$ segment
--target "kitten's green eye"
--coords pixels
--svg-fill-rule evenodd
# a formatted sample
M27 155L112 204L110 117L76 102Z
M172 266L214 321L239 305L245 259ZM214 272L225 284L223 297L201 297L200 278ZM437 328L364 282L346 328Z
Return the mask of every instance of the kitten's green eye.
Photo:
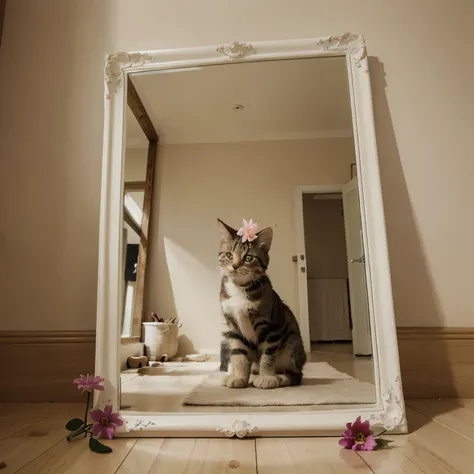
M233 254L230 252L228 252L225 254L228 259L232 260L233 258Z
M244 259L245 263L252 263L255 259L255 257L250 255L246 255Z

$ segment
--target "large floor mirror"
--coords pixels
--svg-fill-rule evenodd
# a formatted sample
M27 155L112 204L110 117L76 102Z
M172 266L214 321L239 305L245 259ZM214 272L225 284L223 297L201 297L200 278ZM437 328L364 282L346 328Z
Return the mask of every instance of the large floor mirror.
M395 330L366 52L362 38L354 35L311 40L254 44L236 42L216 47L172 52L122 53L110 56L106 68L106 125L112 133L105 145L104 168L109 186L103 197L102 231L117 242L100 243L105 264L100 269L97 369L110 380L103 396L113 400L126 422L122 435L145 429L148 435L217 435L331 434L359 415L394 432L406 431Z

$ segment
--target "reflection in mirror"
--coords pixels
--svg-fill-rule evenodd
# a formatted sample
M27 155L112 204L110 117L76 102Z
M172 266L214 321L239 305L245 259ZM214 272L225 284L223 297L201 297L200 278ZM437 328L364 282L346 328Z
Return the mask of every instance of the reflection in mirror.
M137 278L140 241L147 167L148 141L140 127L131 110L127 107L127 130L125 152L124 181L123 236L123 266L124 270L122 327L122 337L130 337L139 335L134 333L134 318L141 319L141 315L135 314L137 295Z
M136 412L210 412L315 411L375 403L376 397L369 310L371 297L367 287L364 218L360 205L350 99L345 57L240 63L132 76L134 86L160 138L157 174L160 184L153 197L144 315L156 314L154 321L146 321L142 351L135 356L149 356L145 366L122 371L121 410ZM260 227L242 232L243 218L252 218ZM124 329L129 312L125 304Z
M315 185L313 191L309 185L299 197L303 199L302 211L304 224L303 230L305 246L306 264L302 263L301 268L305 270L308 302L309 330L312 353L327 352L324 356L328 362L332 358L332 366L349 373L353 370L359 379L375 383L371 358L372 348L365 273L365 259L363 242L357 179L353 178L347 183L340 186L340 191L336 192L336 185L330 193Z

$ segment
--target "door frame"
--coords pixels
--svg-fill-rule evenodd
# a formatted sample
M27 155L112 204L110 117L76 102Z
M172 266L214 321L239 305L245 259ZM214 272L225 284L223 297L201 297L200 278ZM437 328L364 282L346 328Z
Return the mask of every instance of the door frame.
M310 329L307 284L307 266L304 227L303 194L321 194L340 193L342 198L342 192L344 184L331 184L329 185L297 185L295 191L295 223L297 270L299 313L298 321L306 353L311 351ZM300 271L305 267L305 272Z
M367 284L367 274L366 261L364 260L362 271L362 276L364 280L365 292L365 309L366 319L363 324L355 315L352 304L355 304L353 290L354 280L351 276L351 253L349 248L349 244L351 239L348 220L350 214L345 212L347 195L352 191L356 191L357 195L360 223L359 234L360 232L361 246L360 251L355 258L366 257L365 242L362 226L362 211L360 207L360 196L358 180L356 176L343 186L342 198L344 213L344 223L346 235L346 245L348 261L348 275L352 325L353 347L353 353L356 357L358 355L373 356L373 350L371 336L369 305L369 290Z

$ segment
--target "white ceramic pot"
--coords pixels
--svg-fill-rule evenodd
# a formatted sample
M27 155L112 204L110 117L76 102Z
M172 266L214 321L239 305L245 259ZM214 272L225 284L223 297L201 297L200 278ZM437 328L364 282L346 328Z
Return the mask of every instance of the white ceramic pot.
M144 342L146 354L150 361L159 361L163 355L166 355L168 360L174 357L178 350L178 336L179 328L178 324L173 323L151 322L142 323L144 331Z

